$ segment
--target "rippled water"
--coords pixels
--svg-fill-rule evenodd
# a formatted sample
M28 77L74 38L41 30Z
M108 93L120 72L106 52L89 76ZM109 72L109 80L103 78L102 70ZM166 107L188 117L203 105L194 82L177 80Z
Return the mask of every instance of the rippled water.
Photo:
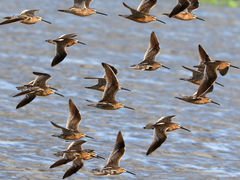
M240 142L239 112L240 102L239 88L240 70L233 69L224 77L219 77L218 82L225 84L224 88L217 86L210 97L221 104L220 107L213 104L209 104L201 106L189 104L173 98L180 94L190 95L197 90L197 86L177 80L181 77L186 77L191 74L183 70L180 65L190 66L197 64L199 60L197 48L198 44L202 44L212 58L227 60L239 66L240 32L239 9L207 6L203 5L196 12L200 17L205 18L206 22L199 21L183 22L161 16L162 12L169 12L174 5L176 1L159 1L158 5L153 9L152 13L168 23L164 25L156 22L145 24L139 24L116 16L120 14L130 13L122 6L121 1L95 0L91 6L109 14L109 16L94 15L84 18L58 12L56 10L72 6L72 1L63 0L59 1L14 0L1 0L0 17L16 14L25 9L41 9L39 14L54 24L49 25L42 22L29 26L17 23L0 27L0 37L2 44L0 48L0 97L1 101L0 110L0 179L60 179L70 165L66 165L53 169L48 167L58 159L52 154L67 147L69 143L50 136L58 131L48 122L51 120L64 125L68 116L68 99L71 98L79 108L83 119L80 129L89 135L95 137L95 140L85 139L89 142L82 147L95 149L98 154L107 158L112 150L118 130L122 130L126 145L126 152L120 165L137 174L137 179L211 179L240 177ZM121 85L132 90L132 92L119 91L117 97L119 101L129 106L136 108L135 112L127 109L122 109L114 111L106 111L89 107L84 99L99 100L103 94L83 88L96 82L83 79L84 76L102 76L104 71L100 62L106 62L114 65L119 71L118 77ZM32 103L18 110L14 109L21 98L10 97L17 92L15 87L28 82L34 78L32 71L46 72L52 74L52 79L48 82L52 86L58 88L65 98L54 95L36 98ZM177 115L174 121L192 130L191 134L181 130L168 133L169 137L165 143L149 157L144 155L152 141L153 131L141 129L145 124L156 121L159 117L173 114ZM160 42L161 52L157 59L172 69L159 69L153 72L132 71L129 66L141 61L148 45L150 34L154 30ZM57 37L65 33L79 33L78 39L85 42L87 46L76 45L68 49L69 54L63 62L52 69L50 64L55 52L55 47L43 40ZM98 179L90 173L91 169L104 166L106 161L95 159L85 162L84 167L69 179L77 179L81 178ZM128 174L108 178L125 179L136 178ZM135 8L139 2L125 1Z

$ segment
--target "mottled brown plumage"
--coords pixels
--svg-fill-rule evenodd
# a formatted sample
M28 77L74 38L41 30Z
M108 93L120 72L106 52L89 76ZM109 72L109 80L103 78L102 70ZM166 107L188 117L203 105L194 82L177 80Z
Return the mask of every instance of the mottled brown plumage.
M173 116L168 116L162 117L154 124L150 123L145 126L144 129L154 129L154 139L147 152L146 155L148 155L155 151L158 148L165 142L167 138L167 133L165 132L173 131L180 128L190 132L191 131L183 127L178 124L174 123L172 123L172 118L176 117L174 116L176 115L171 115Z
M51 22L45 20L41 17L39 16L35 16L35 12L39 12L41 10L25 10L20 13L20 14L16 16L12 16L4 17L5 21L1 22L0 25L8 24L10 23L19 22L24 24L28 24L29 25L37 23L38 21L42 21L45 22L49 24L51 24Z
M123 2L123 5L130 10L132 14L130 15L118 15L120 16L134 21L140 23L147 23L153 21L157 21L165 24L166 23L158 19L154 16L149 14L150 10L156 5L157 1L158 0L142 0L139 6L136 10L132 8Z
M92 8L90 8L90 3L91 5L92 0L74 0L74 4L73 7L68 8L70 9L59 10L57 11L73 14L79 16L86 17L84 16L89 16L93 14L99 14L107 16L107 14L100 12Z
M51 94L56 94L63 97L63 95L56 92L56 89L51 87L45 83L52 77L48 74L39 72L33 72L34 75L38 75L37 76L34 80L30 82L26 85L21 86L17 87L16 88L21 91L21 92L13 96L14 97L25 95L24 99L17 105L16 109L20 108L31 102L36 96L47 96Z
M79 43L83 45L87 45L84 43L74 38L78 35L71 33L73 34L65 34L56 39L52 40L46 40L46 42L51 43L56 45L56 54L52 61L51 65L52 67L58 64L64 60L67 55L66 47L69 47L77 43Z
M110 110L115 110L121 108L126 108L134 110L134 109L124 105L116 100L116 94L120 88L120 86L116 76L112 69L108 64L104 63L102 63L102 67L103 66L105 70L106 78L107 83L103 94L103 98L96 104L89 104L88 106L96 107L101 109Z
M66 128L58 125L55 123L51 121L52 125L56 127L61 129L62 130L62 134L53 135L53 136L58 137L62 139L69 140L76 140L84 137L93 138L89 136L88 136L84 133L79 131L79 125L81 122L81 117L80 113L78 109L71 99L69 99L69 116L67 121Z
M107 165L105 165L103 169L94 169L93 171L94 175L98 176L113 175L118 175L122 173L127 172L131 174L135 175L135 174L129 171L128 171L124 168L120 167L120 161L124 155L125 151L125 145L123 137L121 131L119 131L114 148L108 160Z
M156 57L160 52L160 46L157 38L154 32L152 32L150 36L150 41L149 46L146 52L145 51L144 59L143 61L136 65L132 65L131 68L135 70L138 70L151 71L155 70L161 67L163 67L169 69L171 69L158 62L156 62Z

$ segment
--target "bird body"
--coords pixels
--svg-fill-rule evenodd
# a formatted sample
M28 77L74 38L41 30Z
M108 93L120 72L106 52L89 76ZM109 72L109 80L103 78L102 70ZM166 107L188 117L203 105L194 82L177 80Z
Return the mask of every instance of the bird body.
M154 129L154 139L152 143L148 149L146 155L149 155L162 145L166 140L167 138L167 133L165 132L168 132L176 130L180 128L190 132L191 131L187 129L178 124L172 122L172 118L173 118L176 116L174 115L170 116L166 116L162 117L155 123L154 124L150 123L145 126L144 129Z
M149 46L145 53L143 61L136 65L132 65L131 68L135 70L152 71L157 69L161 67L163 67L169 69L170 69L162 64L162 63L154 61L156 60L156 56L160 53L160 48L158 40L154 32L152 32L150 36L150 41Z
M123 5L131 11L131 14L129 15L118 15L120 16L134 21L140 23L147 23L153 21L157 21L165 24L166 23L158 19L154 16L149 14L150 10L156 5L157 1L158 0L142 0L139 6L136 10L132 8L123 2Z

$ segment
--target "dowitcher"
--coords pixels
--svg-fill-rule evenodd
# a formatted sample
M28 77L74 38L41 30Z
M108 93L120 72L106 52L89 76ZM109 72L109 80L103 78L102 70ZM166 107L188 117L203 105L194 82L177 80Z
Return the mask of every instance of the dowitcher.
M50 22L45 20L41 17L39 16L35 16L35 12L39 12L41 10L25 10L20 13L20 14L16 16L12 16L4 17L5 21L1 22L0 25L2 25L16 22L20 22L24 24L28 24L29 25L37 23L38 21L42 21L47 23L50 24L52 23Z
M88 87L84 87L86 88L95 90L100 91L104 91L106 84L106 76L105 74L103 78L91 77L87 76L89 77L83 77L86 79L96 79L98 80L98 84ZM111 69L112 69L116 76L118 73L118 72L116 68L110 65L109 65ZM122 87L120 87L120 91L121 90L131 91L129 89Z
M46 42L51 43L56 45L56 54L51 64L51 66L54 66L58 64L64 60L67 55L66 47L69 47L77 43L79 43L83 45L87 45L85 43L81 42L75 38L77 35L73 33L71 34L65 34L56 39L52 40L46 40Z
M171 115L173 116L168 116L162 117L154 124L150 123L145 126L144 129L154 129L154 139L147 152L146 155L148 155L155 151L158 148L166 141L167 137L167 132L176 130L180 128L185 130L191 132L191 131L184 127L183 127L180 125L172 122L172 118L176 117L174 116L176 115Z
M140 4L137 9L138 10L133 9L123 2L123 4L126 8L130 9L130 10L132 14L130 15L120 15L118 16L124 17L128 19L132 20L139 23L147 23L153 21L157 21L165 24L166 23L158 19L154 16L149 14L150 10L156 5L157 1L158 0L142 0Z
M98 158L105 159L102 157L97 155L94 151L94 150L89 149L85 149L83 150L81 146L83 146L81 145L87 142L82 140L78 140L73 142L72 142L67 149L68 150L58 152L56 155L59 156L64 156L63 158L57 161L49 167L52 168L54 168L70 162L73 161L72 165L65 173L63 177L63 179L70 176L75 173L82 168L84 164L83 161L84 160L89 160L94 158Z
M182 66L183 68L192 72L192 77L188 78L180 78L180 80L187 81L197 85L200 85L201 81L203 78L204 73L190 68L183 66ZM214 82L217 84L223 87L225 86L217 82Z
M78 109L71 99L69 99L69 116L67 121L66 128L58 125L55 123L51 121L52 125L56 127L61 129L62 130L62 134L53 135L53 136L61 138L67 140L76 140L85 137L86 137L94 139L92 137L88 136L82 132L79 131L79 125L81 122L81 117L80 113Z
M149 46L146 52L145 51L144 59L143 61L136 65L132 65L131 68L137 70L152 71L157 69L161 67L163 67L169 69L171 69L158 62L156 62L156 57L160 52L160 48L158 40L154 32L152 32L150 37L150 41Z
M56 94L60 96L64 97L63 95L56 92L57 89L53 88L46 84L46 82L52 77L48 74L39 72L33 72L34 75L38 75L37 76L34 80L30 82L26 85L20 86L21 87L16 87L17 89L23 91L13 96L14 97L25 95L24 99L17 105L16 109L20 108L31 102L36 96L47 96L51 94Z
M197 0L178 0L178 3L171 12L170 14L166 13L162 14L171 17L169 18L173 17L180 20L191 20L196 19L200 20L205 21L204 19L198 17L194 14L191 12L193 11L197 9L198 9L199 5L199 1Z
M198 72L199 71L203 72L204 70L205 64L203 63L212 61L210 57L200 44L199 43L199 48L200 60L200 64L196 66L193 66L198 68ZM229 69L229 67L236 68L236 69L240 69L239 67L233 65L232 66L230 62L219 60L216 61L222 62L221 63L217 69L222 76L226 75Z
M212 103L217 105L221 105L220 104L207 97L206 98L206 94L212 92L213 90L213 84L205 93L198 97L194 97L194 94L193 96L189 96L175 97L176 98L184 101L187 102L195 104L201 104Z
M92 170L94 174L94 175L99 176L114 175L118 175L126 172L134 175L137 175L129 171L122 167L120 167L120 161L124 155L125 151L125 145L123 137L121 131L119 131L117 137L114 148L110 156L109 157L107 164L103 169L94 169Z
M117 92L120 88L120 86L116 76L112 69L108 64L104 63L102 63L102 67L103 66L105 70L106 78L107 83L104 91L102 100L101 100L96 104L89 104L88 106L96 107L101 109L108 110L115 110L121 108L127 108L133 110L134 110L133 108L126 106L116 100L116 94ZM92 101L87 100L87 101L92 102Z
M74 4L73 7L72 7L68 9L63 10L59 10L57 11L73 14L79 16L89 16L93 14L99 14L107 16L107 14L100 12L92 8L90 8L90 3L91 5L92 0L74 0Z
M218 105L220 104L213 101L209 98L205 97L207 93L209 93L213 91L213 86L218 76L217 73L217 69L221 63L221 61L206 61L205 64L204 75L199 87L196 93L193 94L193 96L189 96L177 97L175 98L182 100L192 103L197 104L205 104L210 102Z

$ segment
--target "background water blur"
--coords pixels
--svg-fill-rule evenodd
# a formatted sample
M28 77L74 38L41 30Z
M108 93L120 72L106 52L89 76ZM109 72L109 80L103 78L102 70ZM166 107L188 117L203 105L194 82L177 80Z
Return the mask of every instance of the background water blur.
M232 68L225 77L219 77L218 82L225 84L224 88L215 85L214 93L208 95L222 106L210 104L200 106L186 103L173 98L180 94L191 95L196 91L197 86L179 80L180 77L189 77L191 73L183 70L182 65L191 66L198 64L199 58L197 47L200 43L213 59L229 60L233 65L239 65L240 33L239 8L219 7L203 5L195 13L207 22L198 21L184 22L162 16L162 12L169 12L175 6L176 1L159 1L152 13L168 23L166 25L156 22L141 24L119 17L118 14L129 14L128 10L122 6L122 1L97 0L92 3L92 7L107 13L109 16L94 15L84 18L58 12L55 10L72 7L72 0L39 1L35 0L1 0L0 17L17 14L25 9L42 9L38 14L54 24L50 25L43 22L30 26L18 23L1 26L0 67L0 97L1 101L0 110L0 179L60 179L71 165L66 165L53 169L49 169L50 165L59 159L52 154L57 151L65 149L70 143L50 136L59 131L50 124L50 120L59 124L64 125L68 116L68 99L71 98L79 108L83 120L80 126L81 130L96 139L85 139L89 142L82 147L95 149L98 154L107 158L112 150L118 130L122 130L126 145L126 152L120 165L137 174L137 179L204 179L235 178L240 177L240 144L239 109L240 105L239 92L240 71ZM84 99L98 100L103 96L100 92L88 90L83 87L93 85L95 81L82 79L86 76L102 76L104 72L100 62L106 62L115 66L119 71L118 79L123 87L130 88L132 92L119 91L116 98L121 102L137 109L133 111L124 109L113 111L106 111L89 107ZM52 74L52 79L48 82L52 86L58 88L65 98L54 95L42 98L38 97L30 104L18 110L14 109L21 99L10 97L17 92L15 87L28 82L34 78L33 71L46 72ZM177 115L174 121L192 130L191 134L181 130L170 132L167 141L149 157L144 156L152 141L153 131L141 129L147 123L154 122L163 115ZM154 30L160 42L161 52L157 59L172 69L159 69L153 72L133 71L128 67L141 61L149 42L149 35ZM65 33L77 33L79 40L86 42L87 46L76 45L68 49L69 54L63 62L52 69L50 64L55 53L55 47L43 40L55 38ZM104 166L106 161L95 159L85 162L84 167L69 179L77 179L81 178L98 179L90 173L91 169ZM108 179L127 179L136 178L129 174L122 174ZM133 7L137 7L140 1L129 1L125 2Z

